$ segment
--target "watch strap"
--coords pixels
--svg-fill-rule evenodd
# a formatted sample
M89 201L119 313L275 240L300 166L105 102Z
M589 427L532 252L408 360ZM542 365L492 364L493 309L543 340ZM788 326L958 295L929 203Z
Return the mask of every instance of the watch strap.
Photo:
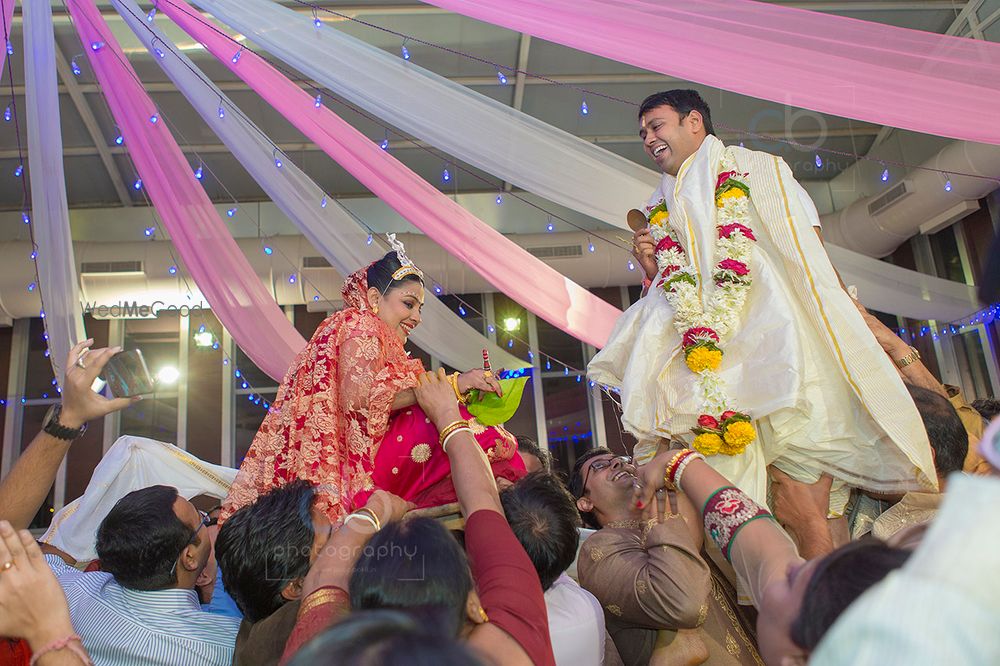
M42 431L55 438L70 441L77 439L83 435L87 429L87 424L85 423L79 428L76 429L67 427L59 423L58 419L61 412L61 405L54 405L43 426Z

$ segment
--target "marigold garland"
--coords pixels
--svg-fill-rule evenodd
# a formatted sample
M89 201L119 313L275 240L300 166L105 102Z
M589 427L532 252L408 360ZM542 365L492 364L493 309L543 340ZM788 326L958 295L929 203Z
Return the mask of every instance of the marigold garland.
M656 288L662 288L674 311L674 323L681 336L686 365L696 375L703 398L704 413L699 416L693 447L704 455L740 455L757 437L749 415L728 409L722 379L717 373L724 356L723 339L732 335L738 327L751 284L750 265L752 246L756 239L749 224L750 188L740 179L747 177L731 167L735 164L728 150L723 159L724 169L718 176L715 191L717 238L715 249L716 266L711 277L716 286L705 305L702 301L698 287L699 271L689 260L675 232L669 227L669 211L663 201L646 210L652 234L656 242L655 255L660 277ZM722 413L717 419L710 413Z

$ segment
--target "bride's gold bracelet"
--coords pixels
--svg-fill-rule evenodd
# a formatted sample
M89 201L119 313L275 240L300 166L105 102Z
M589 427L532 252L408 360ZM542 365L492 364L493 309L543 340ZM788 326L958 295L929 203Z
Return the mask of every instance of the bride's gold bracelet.
M465 396L461 393L458 387L458 379L460 373L456 372L448 376L448 379L455 393L457 401L461 404L466 404L466 400Z

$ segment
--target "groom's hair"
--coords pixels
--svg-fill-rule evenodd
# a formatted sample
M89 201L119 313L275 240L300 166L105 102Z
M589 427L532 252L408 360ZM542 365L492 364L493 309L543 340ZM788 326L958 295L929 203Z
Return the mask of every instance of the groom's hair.
M701 114L706 132L710 135L715 135L710 108L697 91L690 89L675 89L652 94L644 99L639 108L637 117L641 119L647 111L660 106L670 106L677 112L682 121L693 109Z

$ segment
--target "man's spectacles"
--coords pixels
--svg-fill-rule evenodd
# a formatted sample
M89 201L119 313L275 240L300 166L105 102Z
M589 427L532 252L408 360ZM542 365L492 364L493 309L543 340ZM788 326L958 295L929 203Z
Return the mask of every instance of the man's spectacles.
M187 547L195 543L198 534L203 527L207 527L212 524L212 520L207 513L206 513L198 509L199 519L199 523L193 530L191 536L185 545L178 554L178 559ZM177 558L174 562L169 576L173 577L176 572L177 564Z
M580 495L575 499L578 499L586 493L587 484L590 474L594 471L601 471L610 468L617 462L624 466L632 463L632 458L628 456L614 456L616 457L607 458L593 461L588 468L583 480L580 490Z

